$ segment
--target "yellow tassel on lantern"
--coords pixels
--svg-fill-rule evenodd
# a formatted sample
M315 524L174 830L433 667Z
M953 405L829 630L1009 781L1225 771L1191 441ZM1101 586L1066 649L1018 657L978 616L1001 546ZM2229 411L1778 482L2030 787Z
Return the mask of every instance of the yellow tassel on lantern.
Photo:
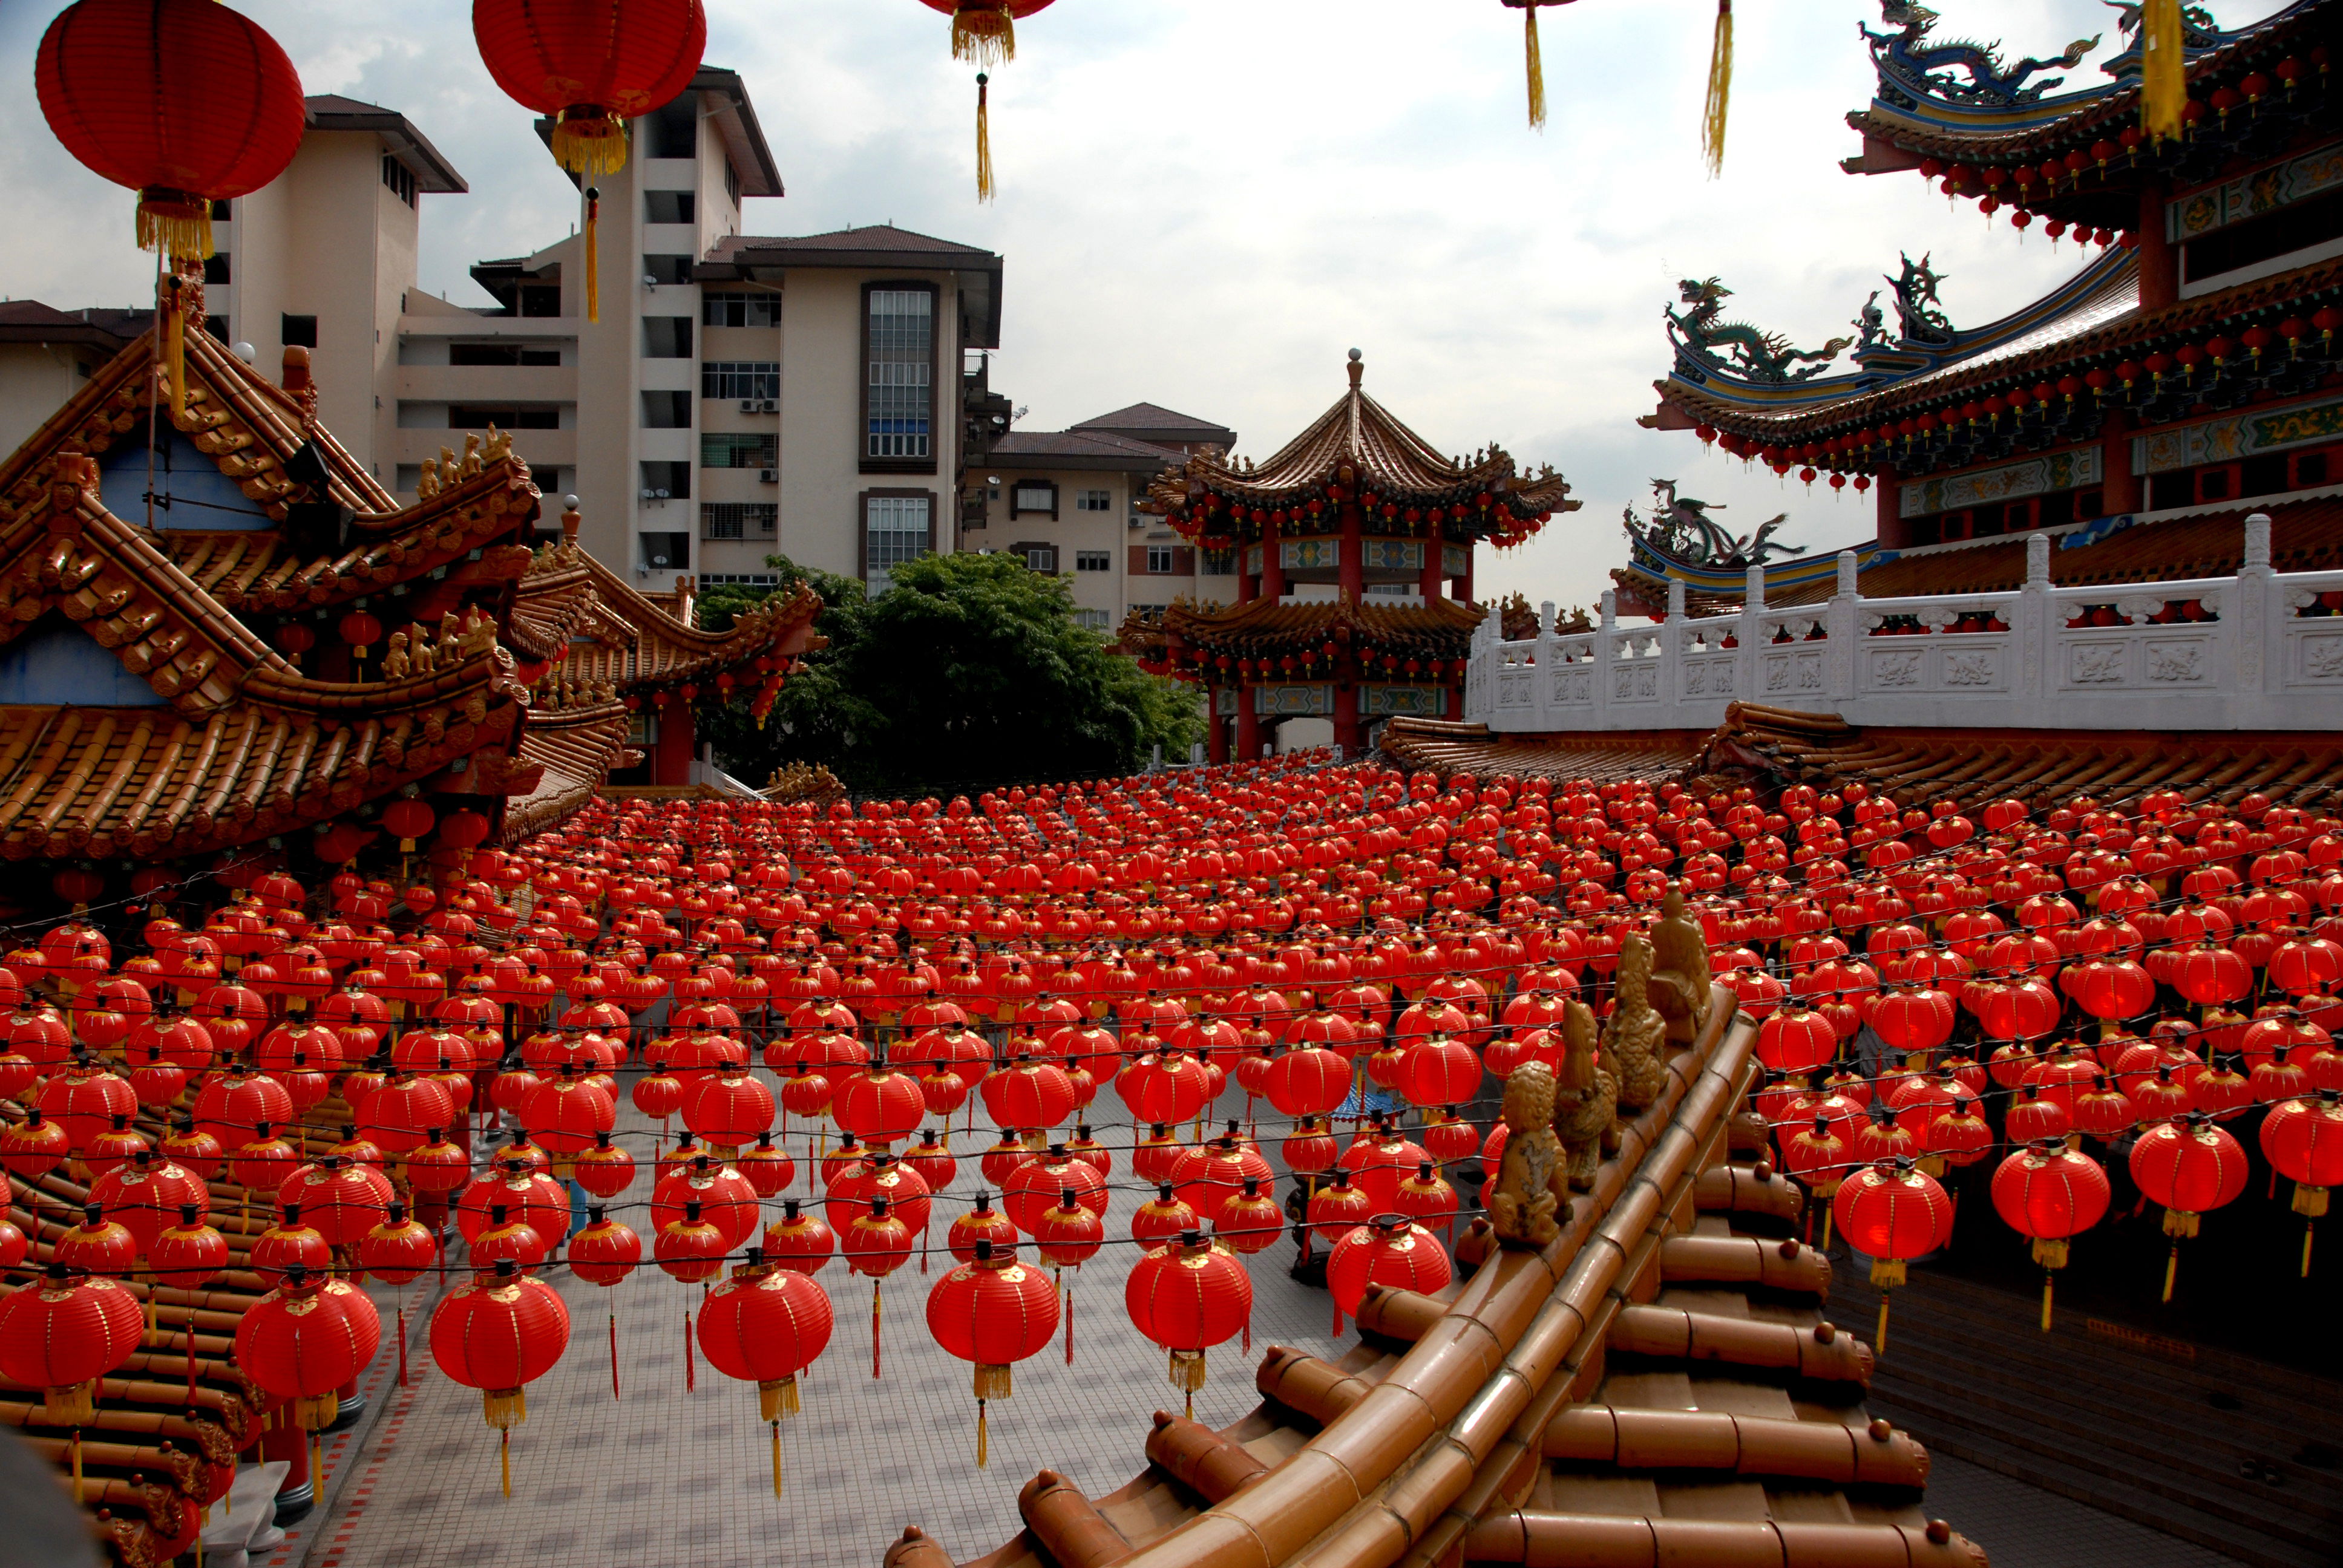
M625 122L613 113L595 106L580 106L564 109L552 135L550 148L559 167L584 175L614 173L625 167L628 156L628 136Z
M1525 57L1528 101L1528 122L1533 128L1543 129L1547 120L1546 93L1543 75L1536 3L1525 5Z
M979 1417L977 1426L977 1462L980 1469L986 1467L989 1462L987 1417L986 1412L986 1401L978 1400Z
M769 1422L770 1433L771 1481L773 1496L778 1499L783 1495L782 1480L782 1465L779 1420Z
M185 339L186 316L182 280L175 271L166 281L164 330L166 373L170 389L170 411L175 419L184 415L186 402Z
M598 189L590 186L585 192L586 204L584 233L585 292L588 323L598 322Z
M1731 0L1718 0L1718 12L1714 32L1711 61L1704 112L1703 151L1711 178L1720 175L1724 155L1732 72L1733 25Z
M142 189L136 213L136 232L138 247L167 256L192 256L202 259L214 252L210 201L193 193L157 187Z
M952 54L955 60L969 60L987 71L1015 59L1014 21L1006 0L965 0L956 7L952 21Z
M995 184L989 133L989 75L980 72L978 77L979 101L977 118L977 180L980 203L990 202L995 198Z
M2186 99L2181 0L2146 0L2141 21L2142 55L2142 128L2158 138L2183 134L2182 108Z

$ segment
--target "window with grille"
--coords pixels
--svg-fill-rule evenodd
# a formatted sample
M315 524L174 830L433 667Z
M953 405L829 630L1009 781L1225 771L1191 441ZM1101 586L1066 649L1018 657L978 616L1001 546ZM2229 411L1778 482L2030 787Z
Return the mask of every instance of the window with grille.
M700 440L700 466L704 468L749 468L766 469L778 467L778 434L769 432L760 434L702 434Z
M1173 546L1146 546L1146 571L1151 575L1171 575L1173 571Z
M777 399L779 396L779 367L778 362L709 362L702 364L702 398L720 400L747 399Z
M413 172L396 156L385 153L381 162L382 184L406 205L414 207L417 204L417 184Z
M1011 491L1011 517L1031 513L1045 515L1054 518L1058 514L1058 487L1054 482L1046 480L1021 480L1013 485Z
M710 327L771 327L778 326L781 297L776 293L749 292L709 292L703 295L703 325Z
M871 496L866 498L864 576L868 591L874 596L889 590L894 568L930 553L930 508L928 496Z
M1085 489L1077 492L1076 509L1081 511L1105 512L1112 509L1112 492L1105 489Z
M1104 609L1078 608L1075 613L1078 624L1087 628L1103 632L1110 627L1110 613Z
M1081 571L1106 571L1111 569L1111 552L1101 550L1076 551L1076 570Z
M703 538L711 540L772 539L777 532L778 505L773 503L704 503L701 508Z
M1012 546L1012 553L1022 556L1031 569L1038 573L1055 576L1058 570L1059 551L1054 544L1028 542Z
M931 404L934 348L934 296L927 289L878 289L870 291L867 328L868 365L866 457L931 459Z

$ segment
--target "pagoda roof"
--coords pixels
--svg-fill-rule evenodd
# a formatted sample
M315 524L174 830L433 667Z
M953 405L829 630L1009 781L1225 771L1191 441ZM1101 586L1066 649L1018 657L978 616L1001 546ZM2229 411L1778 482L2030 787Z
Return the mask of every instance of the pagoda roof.
M505 548L535 521L540 504L527 465L507 454L488 460L475 454L439 494L405 508L319 424L307 398L269 382L206 332L189 332L185 338L186 410L176 418L157 404L161 421L205 457L252 503L250 510L222 517L220 528L135 529L226 608L282 612L337 605L447 568L476 578L517 577L527 563L527 550ZM150 327L92 376L0 467L0 541L7 538L47 490L59 456L75 450L101 459L123 440L140 441L157 367L155 331ZM312 466L323 475L323 499L339 511L321 523L297 510L317 489L288 476Z
M1442 598L1420 607L1347 599L1284 601L1263 598L1233 607L1204 608L1176 603L1164 612L1159 628L1162 638L1214 653L1252 657L1317 648L1328 642L1368 646L1383 651L1443 658L1462 658L1484 612L1474 605ZM1159 623L1142 622L1125 629L1143 635Z
M804 584L771 597L740 615L725 631L704 630L692 623L689 578L679 578L679 592L668 600L681 615L638 589L571 540L541 551L517 588L511 618L512 642L524 658L538 662L559 661L564 678L585 687L606 681L619 699L709 678L763 656L793 657L821 644L812 624L823 606L819 595Z
M500 841L509 845L556 824L590 801L610 772L639 762L640 753L627 749L632 715L616 697L570 706L532 707L518 753L522 765L538 770L534 789L507 803Z
M1485 725L1400 716L1390 719L1381 732L1380 745L1402 768L1411 770L1428 769L1443 774L1468 773L1483 781L1501 774L1560 780L1585 778L1599 783L1669 777L1687 768L1699 755L1705 731L1664 730L1624 734L1515 735L1493 733Z
M1344 467L1352 470L1358 488L1396 501L1423 506L1447 506L1484 491L1507 494L1516 513L1575 509L1566 481L1550 469L1535 477L1522 477L1510 456L1493 445L1468 458L1444 457L1362 388L1362 363L1352 360L1348 392L1314 422L1261 465L1248 464L1212 449L1192 455L1177 472L1160 477L1152 490L1157 501L1167 507L1205 490L1254 507L1282 507L1336 482Z

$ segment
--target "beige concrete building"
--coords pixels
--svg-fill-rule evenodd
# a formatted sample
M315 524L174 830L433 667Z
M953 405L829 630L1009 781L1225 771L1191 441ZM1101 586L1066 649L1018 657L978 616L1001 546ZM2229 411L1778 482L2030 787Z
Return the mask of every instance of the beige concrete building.
M1056 432L1011 431L968 476L965 548L1019 553L1037 570L1071 577L1074 598L1084 623L1111 634L1132 610L1158 615L1177 598L1197 602L1234 602L1233 561L1212 558L1178 538L1161 519L1137 508L1153 476L1203 447L1228 450L1237 438L1232 429L1142 402Z

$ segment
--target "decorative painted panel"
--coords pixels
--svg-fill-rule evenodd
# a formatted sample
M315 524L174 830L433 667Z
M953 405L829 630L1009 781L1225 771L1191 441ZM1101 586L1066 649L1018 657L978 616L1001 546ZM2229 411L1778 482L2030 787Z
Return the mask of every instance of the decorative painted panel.
M1262 546L1255 544L1245 548L1243 554L1243 575L1258 577L1262 573L1263 565L1263 551Z
M2167 203L2167 238L2177 243L2195 238L2222 226L2278 209L2343 186L2343 145L2336 145L2247 174Z
M1333 569L1339 566L1340 539L1330 536L1281 540L1281 562L1286 569Z
M1332 716L1333 709L1333 688L1330 685L1276 685L1253 687L1256 713L1269 717Z
M1213 711L1216 717L1232 717L1238 714L1240 694L1238 689L1223 687L1215 689L1213 692Z
M1447 709L1447 689L1441 687L1397 685L1362 685L1357 688L1360 712L1363 719L1398 716L1433 718L1443 716ZM1509 700L1501 691L1499 701L1502 706Z
M1369 568L1403 570L1421 573L1424 558L1424 542L1421 540L1370 538L1363 539L1364 565Z
M2343 397L2260 410L2135 437L2132 441L2134 471L2153 474L2235 459L2247 455L2343 437Z
M1898 496L1899 517L1911 518L2100 483L2102 478L2101 447L2092 445L1982 470L1936 477L1902 485Z
M1442 549L1443 572L1445 577L1453 578L1464 576L1470 571L1472 556L1471 546L1443 544Z

